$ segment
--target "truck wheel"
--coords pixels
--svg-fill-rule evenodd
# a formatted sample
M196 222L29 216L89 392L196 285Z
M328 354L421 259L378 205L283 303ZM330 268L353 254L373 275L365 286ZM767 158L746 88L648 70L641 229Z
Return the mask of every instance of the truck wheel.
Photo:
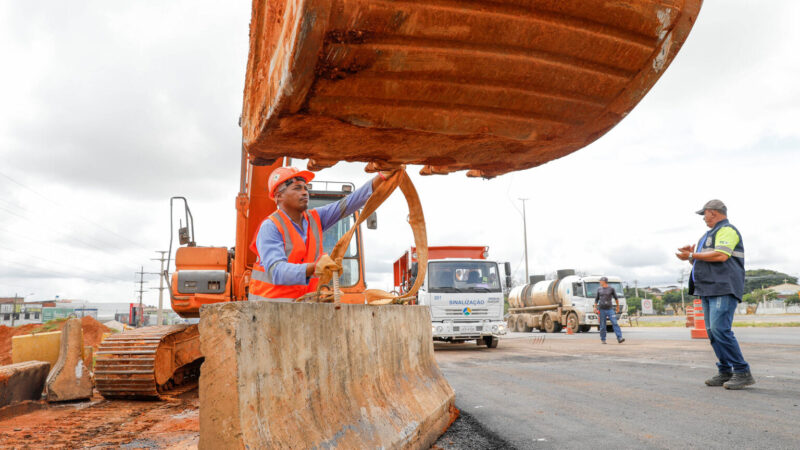
M483 338L484 342L488 349L489 348L496 348L498 344L499 340L497 337L493 336L484 336Z
M579 327L579 331L582 332L589 332L591 328L591 325L580 325Z
M520 316L519 324L522 331L528 333L532 331L534 328L527 325L527 321L524 316Z
M614 331L613 326L614 325L607 325L606 328L607 332L612 332Z
M549 314L545 314L543 318L543 325L544 331L548 333L552 333L556 332L556 325L554 321L552 319Z
M573 312L572 312L568 314L566 322L566 326L571 329L573 333L577 333L580 331L580 327L577 314Z
M507 320L507 327L509 331L516 331L516 316L514 315L510 315Z
M519 316L511 316L511 320L513 321L511 324L512 328L510 330L515 332L519 331Z
M561 323L557 322L555 324L555 331L553 332L557 333L561 332L564 326Z

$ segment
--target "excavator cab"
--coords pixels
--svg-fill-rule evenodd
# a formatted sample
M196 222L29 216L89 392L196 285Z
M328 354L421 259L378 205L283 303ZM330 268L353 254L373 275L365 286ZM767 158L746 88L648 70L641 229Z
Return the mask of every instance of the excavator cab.
M366 289L361 229L356 230L353 240L350 243L343 258L342 265L343 272L340 278L339 285L342 291L342 303L364 303L363 293ZM354 191L355 187L352 183L317 181L312 181L309 191L309 209L319 207L342 199ZM359 218L359 211L352 215L344 218L323 233L323 249L326 254L330 254L338 240L352 228Z
M200 247L195 244L193 220L186 198L174 197L171 201L171 211L176 200L183 201L186 225L180 224L177 233L181 246L175 252L175 271L171 277L170 289L172 309L183 318L197 318L201 305L247 299L246 286L256 256L247 248L236 251L221 247ZM363 293L367 287L364 278L363 242L360 229L358 229L343 258L343 273L340 278L343 303L364 303ZM354 191L355 187L352 183L340 182L312 181L309 191L309 208L315 208L343 199ZM259 224L275 210L274 202L260 202L256 200L248 203L252 207L246 216L249 230L243 231L250 241L257 231ZM323 245L325 253L330 253L338 240L357 222L359 212L341 220L323 234ZM236 258L243 258L245 272L241 275L236 272ZM258 173L250 177L255 183L260 178L267 178ZM235 279L241 279L240 283L233 284ZM260 220L248 220L251 216Z

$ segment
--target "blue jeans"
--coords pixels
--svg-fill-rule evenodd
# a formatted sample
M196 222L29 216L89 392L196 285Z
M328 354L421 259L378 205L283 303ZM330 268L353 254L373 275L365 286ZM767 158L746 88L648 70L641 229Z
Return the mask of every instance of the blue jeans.
M732 325L735 312L739 301L731 295L722 296L713 296L701 297L705 323L710 343L718 359L717 367L720 373L742 373L751 371L748 364L744 359L739 344L732 331Z
M598 321L601 341L605 342L607 330L606 329L606 318L608 318L611 322L618 341L619 340L622 339L622 334L619 326L617 320L614 309L599 309L599 319Z

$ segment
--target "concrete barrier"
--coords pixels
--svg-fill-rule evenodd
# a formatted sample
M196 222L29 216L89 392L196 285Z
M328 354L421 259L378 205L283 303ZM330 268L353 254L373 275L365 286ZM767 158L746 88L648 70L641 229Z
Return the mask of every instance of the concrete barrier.
M28 361L45 361L50 363L51 367L55 366L59 356L61 337L61 331L49 332L25 335L20 335L12 337L12 362L16 363Z
M47 394L46 398L48 402L56 402L91 398L93 387L90 370L84 365L83 356L83 333L81 319L74 318L67 320L62 331L60 350L58 360L46 380Z
M50 367L49 362L37 361L28 361L4 366L0 366L0 407L28 400L40 400L44 386Z
M445 431L454 416L454 392L442 375L434 359L429 310L423 306L383 306L254 302L233 302L202 306L200 323L201 349L205 359L201 369L200 386L200 448L428 448Z

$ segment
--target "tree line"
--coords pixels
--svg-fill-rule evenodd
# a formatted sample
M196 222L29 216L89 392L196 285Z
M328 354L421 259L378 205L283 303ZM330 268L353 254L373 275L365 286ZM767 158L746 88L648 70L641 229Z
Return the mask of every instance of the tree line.
M785 283L797 284L798 278L784 273L766 269L757 269L755 270L747 270L745 274L745 293L742 300L747 303L756 304L764 300L768 301L777 299L778 293L766 288ZM655 296L651 297L654 311L658 313L663 313L668 304L677 306L681 304L681 290L674 290L660 295L660 298ZM634 287L623 287L630 314L641 310L641 297L637 296ZM687 306L693 301L694 297L689 295L688 288L683 288L684 302ZM785 299L786 304L800 304L800 296L795 295Z

